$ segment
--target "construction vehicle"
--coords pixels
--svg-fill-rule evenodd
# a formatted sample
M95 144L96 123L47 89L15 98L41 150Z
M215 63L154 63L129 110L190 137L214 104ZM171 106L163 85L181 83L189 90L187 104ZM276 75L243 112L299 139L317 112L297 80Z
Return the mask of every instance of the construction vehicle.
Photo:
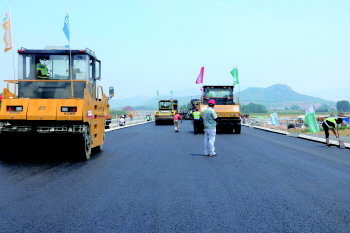
M2 90L2 103L0 111L0 142L8 148L15 146L21 146L25 142L32 142L32 148L35 143L39 143L39 149L47 142L53 143L56 148L69 148L69 154L81 160L86 160L90 158L92 149L98 152L102 148L105 138L104 132L109 112L109 99L115 94L112 86L108 98L101 87L97 83L101 78L101 62L97 58L94 52L89 49L77 50L70 50L66 48L51 47L40 50L34 50L22 48L18 50L19 58L18 80L5 80L8 86Z
M185 119L188 120L193 120L193 115L192 115L196 108L199 108L200 100L201 99L191 99L190 104L189 102L189 107L188 111L185 116Z
M193 116L192 114L195 110L197 107L199 110L200 99L191 99L190 104L190 108L187 114L186 119L188 119L193 120Z
M173 99L166 99L162 100L159 100L158 103L158 109L159 110L155 111L154 117L155 115L155 125L158 125L162 123L165 124L173 124L173 120L175 115L178 111L178 101Z
M206 85L202 87L202 96L200 102L199 110L202 114L204 110L208 107L208 101L211 99L215 100L216 104L214 108L218 118L217 125L217 132L226 132L231 133L240 134L241 130L240 109L239 98L233 96L234 85L224 85L226 86L218 85ZM204 126L202 118L201 120L201 126L200 132L204 132Z

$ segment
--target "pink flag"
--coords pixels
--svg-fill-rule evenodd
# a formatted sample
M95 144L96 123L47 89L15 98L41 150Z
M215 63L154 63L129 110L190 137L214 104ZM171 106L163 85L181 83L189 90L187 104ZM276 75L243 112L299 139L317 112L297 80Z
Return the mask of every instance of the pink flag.
M203 83L204 71L204 67L201 67L200 73L197 78L196 83L197 84Z

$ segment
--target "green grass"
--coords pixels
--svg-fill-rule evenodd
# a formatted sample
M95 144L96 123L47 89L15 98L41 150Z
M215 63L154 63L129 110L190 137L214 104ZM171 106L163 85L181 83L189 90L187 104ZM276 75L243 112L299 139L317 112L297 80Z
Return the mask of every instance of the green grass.
M112 119L116 117L116 113L118 116L123 115L127 115L127 114L125 110L111 110L111 117Z

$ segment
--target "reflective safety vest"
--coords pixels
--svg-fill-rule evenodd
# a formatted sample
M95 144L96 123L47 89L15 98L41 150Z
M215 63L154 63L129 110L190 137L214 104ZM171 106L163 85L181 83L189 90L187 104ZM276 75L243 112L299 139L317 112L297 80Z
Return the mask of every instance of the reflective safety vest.
M36 67L37 71L41 71L41 76L47 76L48 72L48 70L46 66L47 65L44 65L40 63L38 63Z
M324 122L328 127L328 128L332 129L330 128L335 128L333 127L329 125L328 125L326 121L332 122L334 125L337 125L336 120L338 118L334 117L328 117L330 118L326 118L324 121Z
M194 113L193 111L193 119L198 120L200 119L200 112L199 111L195 111Z

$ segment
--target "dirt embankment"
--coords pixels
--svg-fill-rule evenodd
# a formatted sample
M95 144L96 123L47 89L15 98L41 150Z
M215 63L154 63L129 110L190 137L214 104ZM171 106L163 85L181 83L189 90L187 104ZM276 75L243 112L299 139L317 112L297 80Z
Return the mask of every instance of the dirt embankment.
M267 125L262 126L264 127L278 130L285 131L293 133L300 133L307 134L311 134L308 130L307 127L303 128L298 127L296 128L287 129L286 126L276 125L278 126ZM348 129L339 129L339 135L342 136L350 136L350 128L346 128ZM320 127L320 131L317 133L313 133L313 134L317 134L324 135L324 132ZM332 132L329 133L332 134Z

